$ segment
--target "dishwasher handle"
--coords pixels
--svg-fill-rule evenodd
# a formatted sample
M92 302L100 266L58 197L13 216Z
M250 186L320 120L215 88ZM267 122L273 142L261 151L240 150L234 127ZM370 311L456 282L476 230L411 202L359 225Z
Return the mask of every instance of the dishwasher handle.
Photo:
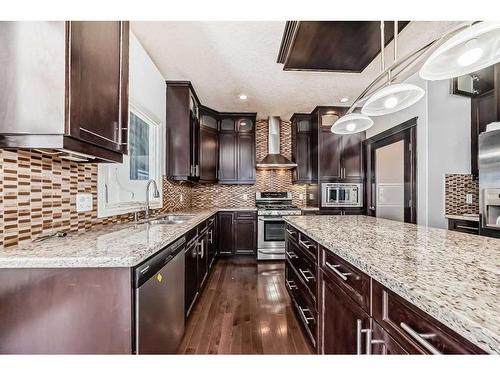
M134 288L138 288L144 284L148 280L152 277L162 268L176 256L179 252L184 251L185 237L181 237L173 243L169 245L155 254L151 257L134 268Z

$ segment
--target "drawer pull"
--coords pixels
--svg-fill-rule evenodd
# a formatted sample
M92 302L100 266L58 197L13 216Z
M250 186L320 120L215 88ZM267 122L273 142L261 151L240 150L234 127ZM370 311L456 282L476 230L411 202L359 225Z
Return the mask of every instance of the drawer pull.
M379 344L385 345L385 341L381 339L374 339L372 338L373 332L371 329L366 329L361 331L361 332L365 332L367 336L366 339L366 353L367 355L371 355L372 353L372 345Z
M475 231L479 231L479 228L466 226L462 225L456 225L455 227L459 229L470 230Z
M288 257L292 259L297 258L299 257L293 252L285 251L285 252L288 256Z
M296 232L292 231L287 228L286 230L288 234L292 236L296 235Z
M303 318L304 322L308 325L310 320L314 321L314 317L307 317L305 314L305 312L311 313L309 309L304 309L299 306L298 305L299 311L300 313Z
M289 289L292 290L298 289L298 288L293 281L287 280L286 279L286 283Z
M308 270L304 271L303 270L299 268L299 271L306 281L307 282L309 282L309 280L314 280L315 278L311 271ZM312 276L307 276L306 273L308 273Z
M368 329L363 329L362 326L362 320L357 318L356 323L356 354L361 355L362 353L362 334L365 333L367 334L366 349L366 354L371 354L371 349L370 345L371 339L371 331L368 327Z
M309 243L308 241L299 240L299 244L300 244L306 248L309 249L311 247L315 248L314 247L314 245Z
M341 266L339 265L332 265L328 262L325 262L327 267L330 269L339 276L342 280L347 281L348 278L346 278L352 274L348 272L346 273L344 273L340 272L337 268Z
M432 333L428 334L421 334L412 329L412 328L405 323L401 321L400 325L402 329L406 332L420 344L430 352L437 355L442 353L435 347L426 340L436 336L437 335Z

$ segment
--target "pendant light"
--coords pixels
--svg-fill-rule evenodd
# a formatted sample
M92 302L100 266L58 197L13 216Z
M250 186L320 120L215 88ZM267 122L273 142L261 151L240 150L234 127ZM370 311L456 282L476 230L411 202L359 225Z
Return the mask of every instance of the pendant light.
M484 21L472 25L461 31L449 39L440 46L431 54L422 67L420 71L420 77L426 80L443 80L468 74L483 69L500 61L500 22Z
M391 84L391 72L389 69L388 76L388 81L387 85L383 87L370 96L363 106L361 111L364 115L375 116L380 116L390 114L412 106L420 100L425 95L425 91L417 85L406 83ZM384 53L384 23L382 20L381 25L381 50L382 72L385 70ZM397 60L398 21L394 21L394 62L398 61Z
M331 132L343 135L348 134L352 134L364 131L370 128L374 124L373 120L369 117L365 115L358 113L351 113L344 116L339 119L333 124L331 128Z

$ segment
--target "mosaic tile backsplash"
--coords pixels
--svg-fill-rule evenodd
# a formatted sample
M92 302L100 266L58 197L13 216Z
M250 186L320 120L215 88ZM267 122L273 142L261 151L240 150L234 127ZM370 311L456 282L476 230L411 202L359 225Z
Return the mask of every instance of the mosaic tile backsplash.
M40 235L52 232L56 230L70 231L85 230L96 226L133 220L133 214L101 218L97 218L97 164L84 164L63 160L58 157L27 150L9 151L0 149L0 246L12 246L24 241L28 241ZM174 211L191 207L191 187L186 184L175 184L164 179L163 184L164 191L169 191L164 196L164 203L163 208L156 211ZM81 192L93 193L93 211L77 213L75 206L76 194ZM183 193L183 199L182 204L178 198Z
M35 151L23 150L0 150L0 246L12 246L24 241L29 241L40 235L50 233L57 230L68 231L83 231L93 227L134 220L132 214L97 218L97 165L79 163L63 160L57 157ZM257 171L255 185L225 185L211 184L207 185L171 182L164 178L163 183L163 208L156 212L170 212L189 208L238 207L255 207L255 192L260 191L292 191L295 205L302 207L306 205L306 185L292 185L292 172L288 170L274 170L272 171ZM267 154L267 120L258 120L256 126L256 161L260 160ZM281 122L281 152L285 157L291 158L291 122ZM93 197L93 211L78 213L75 207L76 194L81 192L91 193Z
M445 215L479 214L479 191L478 180L473 177L473 175L467 174L447 174L445 177ZM471 204L466 204L466 194L472 194L473 199Z

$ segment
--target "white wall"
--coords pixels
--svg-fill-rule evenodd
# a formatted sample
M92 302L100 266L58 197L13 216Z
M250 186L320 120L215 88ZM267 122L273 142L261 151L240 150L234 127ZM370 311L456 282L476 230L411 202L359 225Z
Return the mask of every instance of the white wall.
M428 184L429 188L428 203L428 226L447 228L447 222L444 216L445 208L445 195L444 178L446 173L470 173L470 167L471 155L470 151L471 107L470 98L450 94L449 80L428 82Z
M160 193L162 188L162 177L165 173L165 140L166 92L164 78L136 37L131 32L130 36L129 65L129 99L130 109L137 111L143 116L147 117L152 122L160 126L159 136L160 142L160 150L154 170L154 177L157 182ZM141 180L133 181L129 180L129 169L128 156L124 155L124 162L120 164L99 164L98 169L98 217L125 213L137 210L137 206L146 200L145 189L147 181ZM105 201L104 183L108 186L108 197L112 197L116 202L107 205ZM162 198L155 200L151 199L151 207L157 208L162 206ZM124 203L118 206L118 202Z
M387 116L373 117L374 126L367 131L367 138L404 122L414 117L418 117L417 124L417 200L418 204L417 215L418 224L446 228L447 223L444 214L444 174L449 173L470 173L470 99L450 94L448 80L442 81L428 82L420 79L416 73L406 81L422 87L426 92L426 96L415 105L402 111Z

